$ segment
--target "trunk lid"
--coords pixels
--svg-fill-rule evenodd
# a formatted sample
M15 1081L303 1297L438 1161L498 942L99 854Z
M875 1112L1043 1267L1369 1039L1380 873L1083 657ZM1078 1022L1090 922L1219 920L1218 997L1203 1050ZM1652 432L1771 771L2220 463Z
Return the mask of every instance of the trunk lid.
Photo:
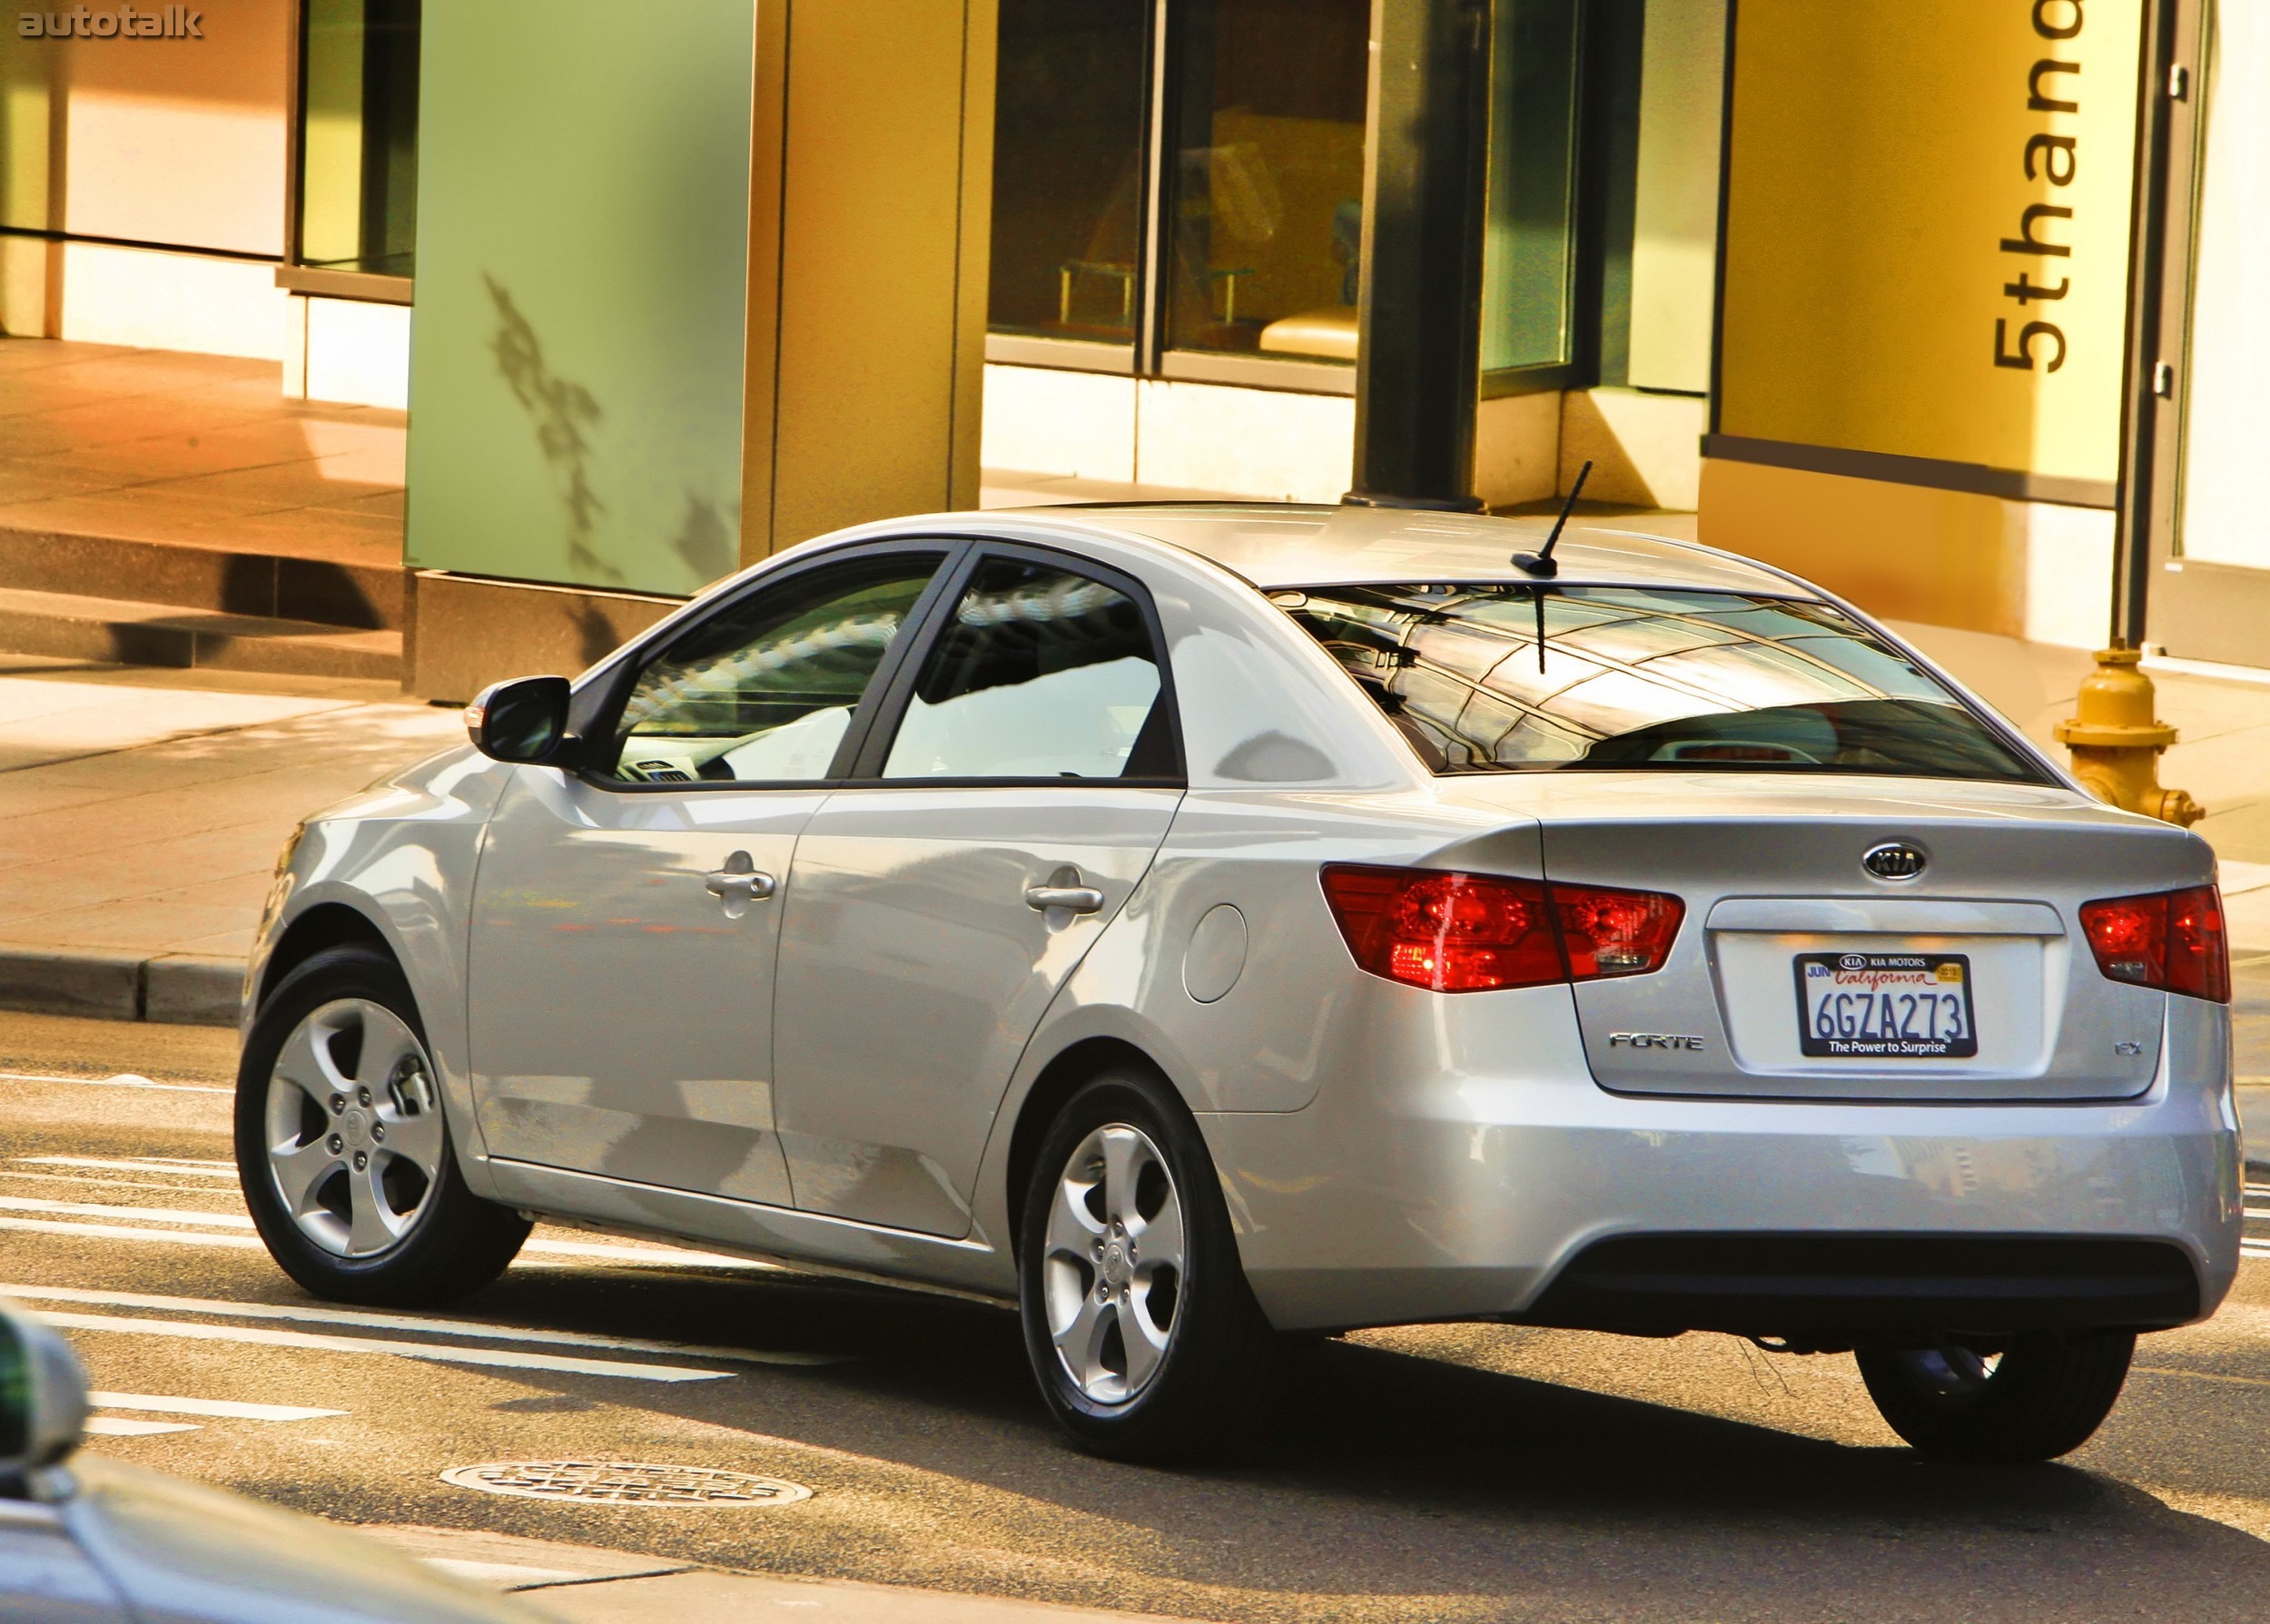
M2112 811L2063 789L1993 783L1646 773L1537 775L1520 786L1523 809L1542 818L1545 869L1551 881L1673 892L1687 910L1668 963L1652 974L1578 983L1573 991L1590 1067L1602 1086L1621 1092L1738 1097L2001 1101L2127 1098L2147 1090L2157 1071L2167 995L2106 979L2078 929L2078 907L2089 901L2207 883L2215 873L2211 850L2184 831ZM1901 844L1923 854L1923 871L1910 879L1880 880L1861 865L1866 852Z

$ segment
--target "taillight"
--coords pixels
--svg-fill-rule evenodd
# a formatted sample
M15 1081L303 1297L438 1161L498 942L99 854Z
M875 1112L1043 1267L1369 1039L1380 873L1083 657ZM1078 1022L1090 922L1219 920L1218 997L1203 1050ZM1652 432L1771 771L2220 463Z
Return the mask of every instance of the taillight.
M1658 969L1666 960L1684 911L1679 898L1665 894L1554 884L1550 885L1574 980L1642 973Z
M1439 871L1335 864L1322 869L1324 892L1357 966L1391 980L1445 992L1514 988L1647 972L1663 963L1683 916L1683 903L1673 896Z
M2227 944L2218 890L2213 885L2087 903L2079 910L2081 923L2101 972L2110 979L2226 1003L2230 996Z

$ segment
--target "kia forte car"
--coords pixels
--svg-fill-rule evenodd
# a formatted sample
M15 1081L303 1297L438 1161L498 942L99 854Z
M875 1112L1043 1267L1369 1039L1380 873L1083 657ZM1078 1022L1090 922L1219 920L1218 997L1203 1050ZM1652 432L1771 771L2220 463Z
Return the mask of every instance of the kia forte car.
M249 1205L277 1262L312 1292L347 1301L429 1303L479 1288L513 1258L533 1216L1015 1303L1047 1407L1088 1448L1134 1458L1187 1456L1263 1410L1287 1335L1417 1321L1487 1321L1658 1335L1713 1329L1798 1353L1853 1352L1884 1417L1919 1449L1956 1459L2038 1460L2077 1447L2114 1404L2137 1334L2201 1319L2232 1284L2242 1222L2223 929L2211 850L2187 832L2101 806L2009 725L1880 625L1801 580L1736 556L1643 534L1578 527L1540 549L1544 523L1349 507L1172 505L933 516L864 527L798 546L710 591L580 676L499 684L468 710L473 741L309 821L284 856L249 972L236 1145Z

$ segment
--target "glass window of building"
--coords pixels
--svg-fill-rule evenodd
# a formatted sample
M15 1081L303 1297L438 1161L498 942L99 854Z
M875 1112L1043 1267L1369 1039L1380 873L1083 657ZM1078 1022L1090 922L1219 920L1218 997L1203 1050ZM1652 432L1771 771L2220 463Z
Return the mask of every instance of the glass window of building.
M1371 3L1361 0L1002 0L990 322L995 359L1326 390L1350 387L1357 346ZM1481 348L1489 394L1624 379L1632 306L1634 171L1645 20L1701 0L1491 0L1490 118ZM1099 348L1041 349L1031 340L1078 340Z
M1495 0L1492 34L1492 115L1484 265L1482 366L1485 373L1563 365L1575 359L1574 315L1579 91L1579 10L1565 0Z
M1178 11L1174 99L1177 113L1169 174L1167 343L1172 349L1282 355L1289 359L1353 360L1356 351L1370 9L1367 0L1197 0Z
M991 325L996 331L1131 346L1140 313L1140 261L1147 49L1152 6L1147 0L1003 0L1000 9L991 285Z
M414 264L419 0L304 0L302 26L296 261L309 268L408 278Z

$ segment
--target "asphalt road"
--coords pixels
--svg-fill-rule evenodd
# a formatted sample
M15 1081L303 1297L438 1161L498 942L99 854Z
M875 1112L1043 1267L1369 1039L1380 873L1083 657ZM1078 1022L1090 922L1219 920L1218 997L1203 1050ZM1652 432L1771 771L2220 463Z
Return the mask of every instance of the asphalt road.
M498 1284L449 1314L365 1322L302 1296L257 1247L227 1168L230 1034L0 1015L0 1289L64 1320L99 1391L115 1400L100 1411L92 1449L348 1521L484 1530L778 1573L838 1577L1216 1619L2265 1619L2270 1601L2270 1263L2248 1262L2234 1299L2210 1324L2148 1339L2122 1403L2097 1438L2062 1465L1965 1471L1920 1462L1874 1418L1850 1358L1770 1356L1725 1335L1656 1341L1464 1325L1349 1336L1305 1353L1270 1438L1236 1465L1197 1472L1143 1470L1091 1461L1058 1442L1031 1394L1012 1317L982 1305L700 1260L553 1228ZM445 1468L488 1462L577 1457L730 1469L805 1484L810 1499L768 1509L641 1510L498 1497L443 1482ZM183 1399L337 1412L291 1419L183 1412ZM620 1346L619 1341L693 1343L725 1354ZM170 1086L94 1081L125 1072Z

